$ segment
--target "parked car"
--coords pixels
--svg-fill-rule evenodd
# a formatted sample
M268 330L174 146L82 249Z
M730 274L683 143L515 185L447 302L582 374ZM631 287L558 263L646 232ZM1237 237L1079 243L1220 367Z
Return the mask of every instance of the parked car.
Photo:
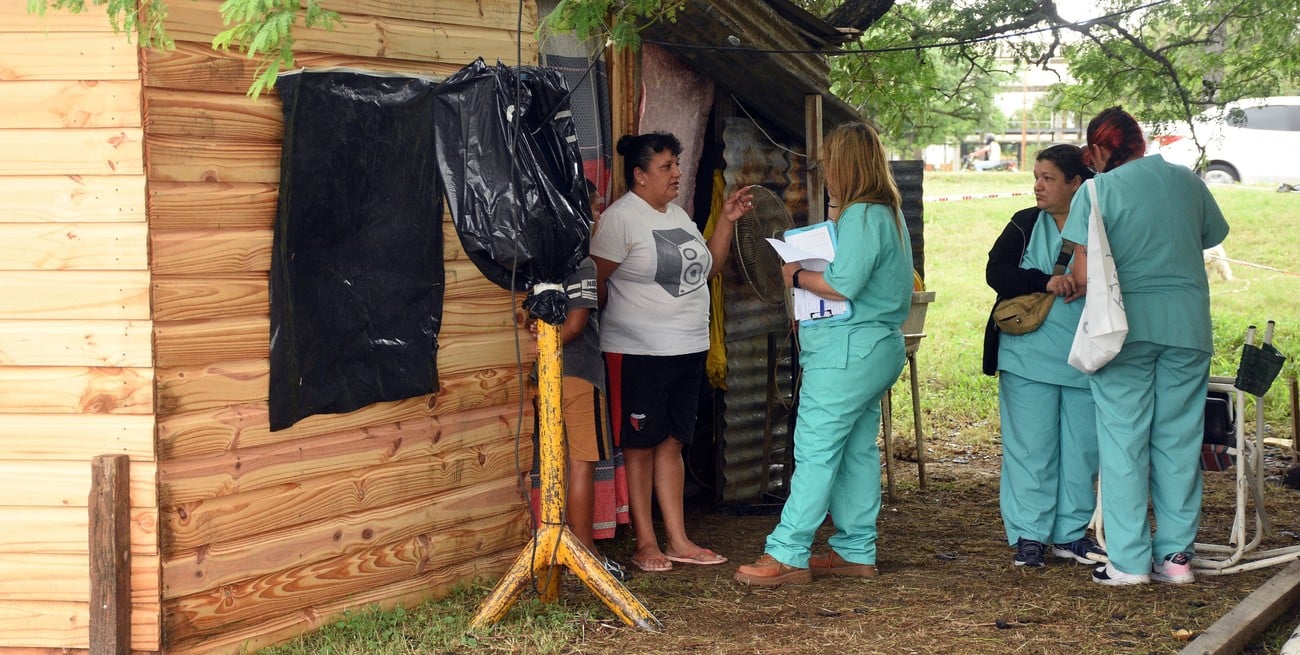
M1244 100L1226 105L1222 111L1206 112L1194 120L1196 135L1205 146L1205 161L1200 170L1204 180L1210 183L1300 183L1300 96L1279 96ZM1159 153L1169 162L1196 168L1199 153L1186 123L1153 131L1148 141L1148 154Z

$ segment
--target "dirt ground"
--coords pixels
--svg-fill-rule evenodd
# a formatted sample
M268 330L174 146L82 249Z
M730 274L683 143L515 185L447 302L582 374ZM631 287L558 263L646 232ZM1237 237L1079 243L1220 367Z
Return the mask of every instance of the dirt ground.
M742 586L732 582L735 566L760 556L764 538L778 519L775 515L735 516L736 512L703 507L688 514L692 538L733 560L721 566L678 565L671 573L636 573L627 586L663 623L663 632L651 633L623 626L580 583L568 578L562 593L566 603L591 610L574 653L691 653L748 654L879 653L883 654L1122 653L1176 653L1283 567L1229 575L1199 576L1196 584L1108 588L1089 582L1089 567L1055 559L1044 569L1027 570L1012 566L1013 551L1005 544L998 509L998 454L964 451L933 454L927 466L928 489L918 490L915 464L899 461L899 489L894 501L886 499L879 522L879 578L872 580L826 579L769 590ZM1283 488L1277 480L1290 461L1271 449L1266 504L1275 531L1262 547L1300 545L1300 492ZM1234 505L1231 474L1208 474L1200 542L1226 543ZM1300 617L1295 609L1246 653L1274 653ZM626 563L634 544L622 531L617 539L602 543L605 552ZM824 526L818 538L822 544L830 529Z

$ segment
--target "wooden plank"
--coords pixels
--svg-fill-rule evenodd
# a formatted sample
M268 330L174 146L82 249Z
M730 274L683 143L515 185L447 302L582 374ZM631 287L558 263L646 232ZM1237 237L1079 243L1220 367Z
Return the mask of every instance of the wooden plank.
M231 141L280 143L283 132L282 110L277 96L270 95L254 100L246 96L227 93L160 89L149 88L144 93L148 130L151 135L185 138L222 139Z
M0 7L0 24L6 31L17 32L96 32L113 33L105 7L87 4L84 11L74 14L67 10L50 8L45 10L44 14L28 12L27 3L17 2ZM126 39L125 34L118 38Z
M278 194L278 179L276 184L215 182L172 182L152 180L149 189L150 224L157 229L237 229L252 230L273 228L276 214Z
M461 489L495 480L518 500L517 481L503 472L515 471L514 459L517 453L522 462L532 461L532 412L524 419L516 451L516 435L479 430L446 437L438 454L408 461L387 463L361 471L349 470L232 495L226 495L169 505L163 510L165 551L173 556L201 548L208 544L232 542L276 527L311 523L395 505L413 498L460 492ZM483 488L474 493L490 493Z
M0 271L0 319L149 320L149 273L145 271Z
M377 605L386 608L398 606L413 607L430 598L442 597L471 580L499 577L518 557L519 547L513 544L493 553L483 553L474 558L453 565L431 570L390 584L371 587L343 596L330 595L312 602L312 612L295 611L261 615L254 621L224 626L214 632L182 639L169 639L168 655L200 655L213 652L236 653L263 648L285 642L295 636L344 618L349 611L355 613L357 607Z
M148 368L34 367L0 366L0 412L65 414L70 413L98 413L151 414L153 405L153 371Z
M229 274L268 271L271 265L271 253L273 245L273 228L239 228L235 227L187 229L164 229L155 222L151 233L152 269L157 275ZM445 229L452 232L451 240L444 240L444 254L449 294L452 285L465 281L479 284L474 289L458 297L465 299L479 299L478 290L487 289L504 292L500 287L487 281L472 262L466 258L454 233L455 228L448 223Z
M1225 655L1241 653L1257 635L1269 627L1273 621L1300 602L1300 561L1295 561L1265 582L1230 611L1180 651L1178 655Z
M258 61L236 54L211 50L210 41L192 42L178 39L175 49L166 51L150 50L143 52L143 76L148 87L246 94L254 79ZM300 52L295 52L295 66L310 68L343 68L444 78L456 72L472 61L420 62L390 60L357 56ZM273 88L267 94L274 95Z
M265 272L234 277L224 276L166 277L155 276L153 286L153 301L154 317L156 321L190 320L245 316L269 316L269 297L268 276Z
M33 507L87 507L88 498L93 497L91 465L96 456L85 460L55 460L47 461L18 459L5 452L6 459L0 460L0 497L6 505ZM139 507L156 506L158 501L156 481L157 467L154 462L131 462L129 484L130 504ZM114 454L124 458L129 456L122 454Z
M532 33L536 26L524 25L523 45L517 45L519 34L512 28L481 27L479 23L463 25L448 25L419 20L345 14L341 25L333 30L294 28L295 51L418 61L455 61L467 63L480 56L489 62L498 59L514 61L522 47L522 58L530 63L537 60L537 45ZM220 0L192 0L169 7L167 23L168 34L178 41L210 43L214 36L226 28L219 13Z
M72 652L67 649L88 649L89 605L85 602L51 601L28 601L19 603L0 603L0 651L17 655L33 655L33 649L48 648L50 654L66 655ZM131 610L131 636L133 649L142 653L160 651L160 632L161 626L159 605L156 599L152 602L133 602Z
M147 270L148 229L145 223L111 223L103 222L81 223L0 223L0 267L11 270Z
M0 222L71 222L75 223L98 222L146 222L145 177L140 175L91 176L68 175L46 176L0 176Z
M154 324L155 362L158 367L171 367L194 366L225 361L269 358L270 321L267 316L176 322L160 322Z
M154 457L154 442L155 424L153 415L107 414L28 414L6 413L0 417L0 451L9 459L68 459L86 461L97 454L116 453L126 454L136 461L152 461Z
M122 128L52 129L0 129L0 175L50 175L71 174L92 175L139 174L143 172L142 129L126 127Z
M470 484L438 497L406 496L402 502L377 506L360 513L339 513L317 521L281 522L263 521L255 527L261 532L245 533L230 541L211 543L164 561L163 576L163 601L208 591L253 578L272 575L284 569L338 557L369 547L400 542L431 532L438 533L454 531L474 520L500 514L517 517L524 504L513 478L500 478L498 470L496 480L483 484Z
M450 259L444 262L446 285L445 301L449 304L453 302L476 300L491 296L502 296L504 301L512 305L522 301L526 294L519 294L517 299L511 299L509 292L484 277L473 262L466 258Z
M233 182L278 183L280 178L280 145L276 143L247 143L155 136L151 134L145 141L145 149L148 154L150 180L181 182Z
M159 367L157 371L158 412L160 417L249 403L266 402L268 397L269 360L221 361L206 365ZM512 331L495 331L480 335L461 335L452 340L449 335L438 350L439 380L442 387L438 402L457 392L467 381L471 395L470 402L476 402L483 397L477 392L480 385L472 380L459 379L465 376L477 376L491 380L510 375L521 366L527 370L536 359L536 345L526 340L521 343L523 361L517 361Z
M92 461L92 478L90 486L89 532L90 589L89 648L98 655L128 655L130 648L130 554L129 507L130 485L129 459L122 455L97 456Z
M5 530L0 530L0 553L34 553L74 555L87 553L89 521L86 507L13 507L0 505L0 525L10 526ZM131 551L134 556L159 555L157 530L158 510L152 507L132 507L130 511L131 519ZM87 461L87 474L89 477L89 465Z
M449 444L482 442L514 435L515 421L492 408L458 414L348 430L311 438L240 449L208 456L164 461L159 464L160 505L169 506L302 482L307 478L349 472L390 463L420 461L445 454Z
M62 320L0 320L0 365L23 366L152 367L151 325L148 321Z
M288 428L272 433L269 427L268 411L265 403L228 406L164 417L158 427L158 446L161 459L208 455L239 448L277 443L351 429L434 416L443 416L485 407L495 407L499 414L514 416L518 410L521 393L527 400L532 388L521 385L518 374L486 370L463 376L440 378L440 393L397 401L377 403L348 413L310 416Z
M4 84L4 93L0 94L0 128L116 128L141 126L141 112L140 107L141 85L138 80L107 81L87 80L61 81L9 81Z
M0 552L0 603L35 601L88 602L90 583L89 556L87 552L67 554L26 553ZM160 590L160 556L156 554L147 556L133 555L131 559L131 594L134 603L141 603L152 599L156 606Z
M328 0L321 4L324 8L346 14L398 18L427 22L431 19L439 25L466 25L513 31L517 29L521 19L526 33L534 32L537 25L537 9L534 3L519 3L513 0L483 0L450 2L431 0L412 2L405 0ZM522 8L522 19L519 13Z
M218 275L265 272L270 270L273 234L271 229L227 229L218 230L209 229L191 230L153 230L150 235L151 255L151 269L158 275L185 275L208 274Z
M464 522L455 529L424 534L399 543L378 545L324 561L306 563L218 589L163 602L164 631L169 640L182 641L201 636L217 635L232 626L291 612L298 613L330 600L348 597L353 604L362 603L362 595L375 588L393 584L477 558L488 558L501 549L517 548L527 537L527 521L522 510Z
M138 80L137 47L123 36L109 32L92 33L87 32L6 33L0 41L0 81L14 80Z
M154 323L154 364L163 368L197 366L235 360L270 358L270 318L263 315L174 322L160 321ZM440 333L439 370L452 374L466 372L481 365L466 360L476 355L496 357L485 364L495 367L514 361L514 338L524 333L515 329L514 300L503 292L472 303L467 300L444 304ZM526 337L520 345L526 357L532 357L536 344ZM475 343L464 344L467 338Z

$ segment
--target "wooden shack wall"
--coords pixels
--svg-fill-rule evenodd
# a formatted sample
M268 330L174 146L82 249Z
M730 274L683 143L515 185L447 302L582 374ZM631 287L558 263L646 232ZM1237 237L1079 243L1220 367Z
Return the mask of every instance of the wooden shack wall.
M517 435L521 390L512 295L486 281L462 252L448 216L444 220L447 284L438 354L440 389L436 395L374 405L343 415L315 415L283 431L270 432L267 413L269 309L267 288L280 161L282 126L279 102L273 93L252 101L246 95L256 62L210 50L211 39L222 27L218 0L172 3L166 26L178 45L174 51L143 53L143 104L157 389L163 640L167 653L234 652L287 639L359 606L408 604L445 593L467 578L504 571L528 536L526 508L517 489L516 447L526 463L531 456L532 409L525 410L522 434ZM521 37L524 63L536 63L535 6L526 3L522 33L517 32L519 3L509 0L420 0L403 4L377 0L336 0L325 7L341 12L345 25L332 32L299 31L297 64L446 76L477 58L514 62Z
M160 637L158 520L154 454L153 379L138 56L135 47L113 33L102 10L75 16L60 11L43 18L26 14L24 2L0 3L0 652L89 647L88 499L93 456L124 453L130 457L130 481L132 645L139 650L157 650Z

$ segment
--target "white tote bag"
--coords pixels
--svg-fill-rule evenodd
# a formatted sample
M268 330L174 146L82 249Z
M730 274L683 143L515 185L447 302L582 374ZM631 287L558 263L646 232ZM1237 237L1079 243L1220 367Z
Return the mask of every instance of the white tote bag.
M1087 374L1093 374L1112 360L1120 351L1128 332L1128 325L1118 277L1097 198L1094 181L1090 179L1085 184L1091 200L1091 212L1089 220L1087 254L1087 276L1085 304L1068 357L1068 364Z

